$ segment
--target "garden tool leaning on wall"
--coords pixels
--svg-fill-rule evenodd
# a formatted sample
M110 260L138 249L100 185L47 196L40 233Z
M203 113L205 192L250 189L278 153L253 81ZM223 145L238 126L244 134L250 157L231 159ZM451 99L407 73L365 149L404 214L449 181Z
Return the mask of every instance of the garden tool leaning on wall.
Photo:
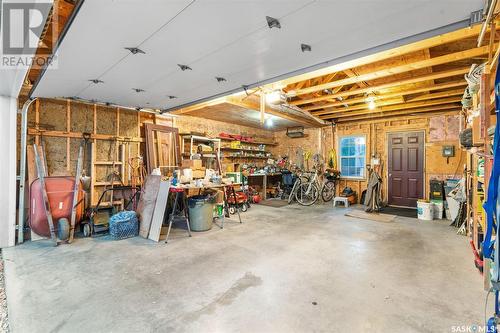
M380 211L381 207L381 193L382 179L379 174L373 167L369 169L370 174L368 180L367 189L364 204L368 207L364 210L367 212L376 212Z

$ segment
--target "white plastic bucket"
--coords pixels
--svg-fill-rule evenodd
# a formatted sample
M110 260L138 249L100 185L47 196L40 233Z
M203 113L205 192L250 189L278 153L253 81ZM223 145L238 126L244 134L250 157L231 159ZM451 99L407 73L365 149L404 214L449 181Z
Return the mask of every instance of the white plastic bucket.
M429 221L433 220L434 213L432 212L434 211L433 207L433 203L421 201L417 201L417 207L418 219L423 220Z
M436 219L441 219L443 218L444 208L444 202L433 202L433 218Z

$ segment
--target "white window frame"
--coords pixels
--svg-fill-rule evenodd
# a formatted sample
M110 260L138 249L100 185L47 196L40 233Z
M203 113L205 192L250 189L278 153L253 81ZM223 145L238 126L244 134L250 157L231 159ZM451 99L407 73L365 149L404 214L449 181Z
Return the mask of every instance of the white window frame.
M337 160L338 158L338 168L340 172L341 170L341 157L342 159L341 143L342 139L347 138L354 138L363 137L365 141L365 162L363 168L363 176L360 177L356 176L346 176L341 173L340 176L341 180L342 179L365 180L367 175L366 176L367 170L366 172L367 152L367 146L368 146L366 134L352 134L348 135L343 135L338 137L337 147L338 155Z

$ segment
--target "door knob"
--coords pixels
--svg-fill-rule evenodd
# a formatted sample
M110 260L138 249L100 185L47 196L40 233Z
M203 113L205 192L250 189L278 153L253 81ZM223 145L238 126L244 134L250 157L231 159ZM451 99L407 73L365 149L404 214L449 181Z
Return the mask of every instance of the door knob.
M389 173L389 177L392 177L392 175L393 174Z

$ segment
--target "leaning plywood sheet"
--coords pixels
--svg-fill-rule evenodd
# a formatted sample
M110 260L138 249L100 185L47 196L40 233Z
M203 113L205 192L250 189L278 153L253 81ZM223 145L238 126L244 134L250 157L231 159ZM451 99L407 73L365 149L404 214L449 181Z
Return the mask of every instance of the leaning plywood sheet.
M166 209L168 196L170 187L170 181L162 181L160 184L153 217L148 238L157 242L159 242L160 238L161 230L163 222Z
M161 176L149 175L146 179L145 186L138 205L137 211L140 221L140 228L139 235L145 238L148 238L151 223L157 198L161 180Z

